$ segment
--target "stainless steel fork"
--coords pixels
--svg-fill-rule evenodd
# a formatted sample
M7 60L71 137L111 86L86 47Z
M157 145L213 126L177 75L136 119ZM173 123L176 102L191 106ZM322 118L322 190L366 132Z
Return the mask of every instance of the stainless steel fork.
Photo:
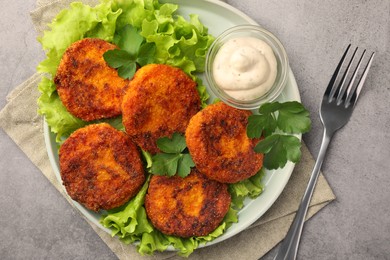
M359 95L366 78L375 53L372 53L363 71L357 84L355 84L366 50L363 51L357 64L353 65L358 48L356 48L352 55L348 64L344 66L348 52L351 46L349 45L342 57L334 73L324 94L320 110L320 116L324 129L322 141L319 153L313 170L307 187L293 222L285 238L281 244L278 252L274 259L277 260L291 260L296 258L301 235L307 211L320 170L322 164L329 144L334 133L346 124L351 116L353 109L356 104ZM354 65L355 69L353 73L349 71Z

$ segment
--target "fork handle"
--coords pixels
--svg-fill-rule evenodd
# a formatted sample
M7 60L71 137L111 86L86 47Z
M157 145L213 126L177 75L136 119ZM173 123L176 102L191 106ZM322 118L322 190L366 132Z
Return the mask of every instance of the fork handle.
M320 172L321 167L325 157L327 149L332 137L333 133L329 133L325 128L323 135L322 141L319 153L307 187L302 199L299 207L292 224L285 238L281 244L278 252L274 259L275 260L291 260L296 259L297 252L304 223L310 201Z

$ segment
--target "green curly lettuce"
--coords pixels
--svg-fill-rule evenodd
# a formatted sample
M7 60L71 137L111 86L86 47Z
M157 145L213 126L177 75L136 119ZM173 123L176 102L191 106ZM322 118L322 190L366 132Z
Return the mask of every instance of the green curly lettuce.
M232 197L232 207L237 209L241 209L243 207L245 198L249 197L250 198L254 199L256 198L263 192L264 188L262 181L263 177L265 176L265 172L263 168L261 169L260 169L258 173L251 177L237 183L231 184L229 186L229 191Z
M244 205L243 201L246 197L255 198L261 194L263 190L263 186L261 182L264 175L264 171L260 170L256 175L246 180L233 184L229 184L229 191L232 197L231 207L220 225L212 232L206 236L186 238L182 238L166 235L153 228L146 215L144 205L144 200L148 185L149 178L137 196L130 201L125 205L118 209L110 211L101 218L102 225L112 230L112 235L117 236L126 244L138 242L137 247L138 252L142 255L151 255L156 251L164 251L170 246L176 249L179 255L187 257L200 245L211 241L220 236L234 223L238 223L238 212Z
M44 76L38 86L38 88L41 93L41 95L38 100L39 112L45 115L47 124L51 127L51 131L57 134L57 142L60 143L61 141L61 137L67 137L69 134L77 129L86 125L86 123L80 119L75 117L67 111L65 107L59 98L53 81L45 77Z
M208 32L207 28L202 25L197 16L191 15L189 22L181 16L175 14L179 6L172 4L162 4L155 0L101 0L100 4L93 7L77 2L72 3L69 8L61 11L49 26L50 30L44 32L43 36L38 39L46 53L46 58L38 65L37 70L45 75L42 80L39 87L41 95L38 101L39 108L38 112L44 116L51 129L57 136L56 141L60 142L76 129L86 124L69 113L61 103L57 94L53 80L62 56L65 51L72 43L84 38L98 38L112 42L116 31L129 24L138 29L146 41L156 45L156 54L154 63L164 63L180 68L195 80L198 84L198 88L203 108L209 96L204 85L196 74L203 72L206 52L214 39Z
M113 12L110 4L107 0L94 7L90 7L79 2L70 3L70 8L64 10L59 13L49 26L50 30L44 32L42 37L38 39L46 53L47 58L39 64L37 68L38 72L47 73L54 77L63 54L68 47L73 43L84 38L100 38L107 41L112 41L114 33L116 29L116 19L123 12L119 9Z
M115 33L128 24L138 29L146 41L156 45L155 63L163 63L181 68L198 83L198 89L203 107L207 105L208 93L197 74L203 72L206 52L214 39L208 32L206 27L201 23L197 15L191 15L189 21L176 14L178 6L173 4L162 4L155 0L102 0L94 8L78 2L72 3L69 8L59 13L49 26L50 30L45 32L39 40L47 55L46 59L39 64L38 71L45 74L38 87L41 95L38 101L39 113L45 116L47 122L51 129L57 136L58 144L75 130L87 124L69 113L63 105L58 96L53 80L62 56L68 46L74 42L87 37L103 39L112 42ZM144 201L149 182L149 177L138 194L122 207L109 211L101 216L101 224L113 231L112 235L117 237L126 244L135 243L140 254L145 255L150 255L157 251L163 251L170 247L175 248L180 256L188 256L200 245L213 240L221 235L234 223L238 222L238 210L243 207L244 197L256 198L263 191L261 180L264 172L261 171L253 177L240 183L229 185L229 190L232 196L231 207L219 227L207 236L187 238L186 239L164 235L153 227L147 218L144 206ZM113 126L123 130L121 116L107 121ZM145 158L149 168L151 161Z

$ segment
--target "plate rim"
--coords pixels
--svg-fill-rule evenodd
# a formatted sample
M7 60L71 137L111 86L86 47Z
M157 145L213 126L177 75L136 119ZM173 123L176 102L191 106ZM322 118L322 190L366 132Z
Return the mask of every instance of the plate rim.
M96 213L87 209L69 196L62 182L59 167L57 142L55 140L55 134L51 132L50 127L44 117L43 124L43 128L45 144L51 166L53 170L57 180L68 199L81 214L85 218L97 226L104 231L111 235L112 230L103 226L99 220L101 213ZM243 231L259 219L272 206L283 191L289 180L296 164L289 162L283 169L288 171L284 173L283 183L278 184L278 190L274 192L274 196L272 196L272 200L268 200L266 205L251 220L244 223L241 222L239 228L231 229L238 224L233 222L233 225L219 237L211 241L204 244L200 244L198 248L206 247L216 244L232 237ZM248 23L261 26L254 20L243 12L228 4L220 0L197 0L199 5L210 4L219 6L235 15L237 15ZM289 91L288 96L288 100L293 100L301 102L301 98L295 77L290 67L289 66L288 77L288 81L285 88L281 95L286 95L286 91ZM184 2L181 0L160 0L161 3L171 3L179 5L177 12L180 12L180 4ZM302 135L297 135L301 142L302 142ZM191 2L186 1L186 5L191 5ZM166 251L174 251L173 247ZM261 194L258 198L254 199L255 200L265 194ZM239 214L243 211L240 209ZM267 188L266 183L264 188ZM209 28L210 26L204 25Z

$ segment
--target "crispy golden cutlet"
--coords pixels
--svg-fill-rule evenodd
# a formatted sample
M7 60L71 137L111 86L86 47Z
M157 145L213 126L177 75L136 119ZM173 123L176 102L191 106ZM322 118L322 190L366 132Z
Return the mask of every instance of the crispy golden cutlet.
M108 66L102 55L107 51L117 48L116 46L100 39L86 38L72 44L65 52L61 60L54 79L60 99L69 112L82 120L89 121L117 116L121 114L121 104L125 91L128 87L129 81L119 77L116 70Z
M59 152L59 157L60 171L63 183L70 197L93 211L106 210L118 207L125 203L131 198L137 194L145 180L144 170L139 151L136 146L126 134L105 123L93 124L77 130L69 136L61 146Z
M225 183L235 183L255 175L262 166L263 160L263 154L255 153L254 148L259 140L249 139L246 133L246 128L251 111L240 110L229 106L219 101L218 103L210 105L195 115L190 121L185 134L187 146L194 162L199 171L211 179Z
M196 88L196 83L180 69L168 65L156 64L151 64L140 68L135 74L130 83L129 89L124 97L122 105L123 121L126 131L141 148L153 154L159 152L156 142L160 137L171 136L174 132L184 133L190 119L194 115L200 110L200 98Z
M171 177L154 175L151 179L145 201L145 206L148 217L155 228L166 234L186 238L194 236L203 236L209 234L219 226L230 207L231 197L227 185L209 179L205 176L201 174L194 168L190 174L184 178L177 176Z

